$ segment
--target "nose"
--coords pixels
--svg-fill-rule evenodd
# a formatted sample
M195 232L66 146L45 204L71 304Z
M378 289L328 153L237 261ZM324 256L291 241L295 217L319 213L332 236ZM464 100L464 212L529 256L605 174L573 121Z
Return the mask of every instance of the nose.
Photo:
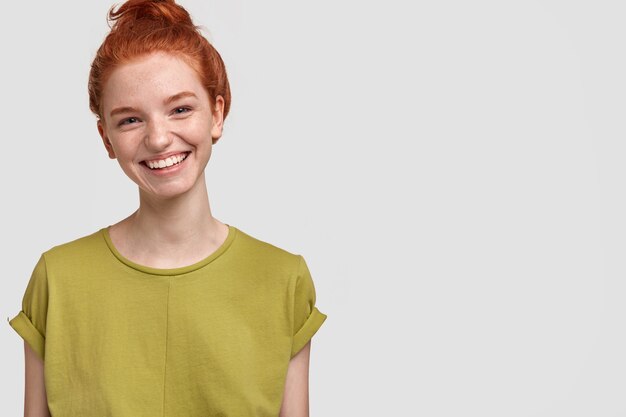
M152 118L147 124L146 134L144 139L146 147L154 152L158 152L169 147L172 142L172 136L169 131L167 121L159 118Z

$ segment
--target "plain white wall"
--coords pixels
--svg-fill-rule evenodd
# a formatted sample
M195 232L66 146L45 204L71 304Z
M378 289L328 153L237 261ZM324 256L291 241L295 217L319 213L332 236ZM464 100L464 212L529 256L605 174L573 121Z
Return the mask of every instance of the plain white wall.
M625 252L626 248L625 132L626 78L624 3L616 1L329 1L181 1L225 58L234 99L223 137L215 147L206 172L213 215L261 239L305 256L315 281L318 308L329 316L311 344L311 416L626 416ZM40 252L120 220L137 208L137 188L105 153L88 106L86 85L90 62L108 29L105 19L109 0L3 3L0 45L2 51L0 117L3 140L1 233L3 317L16 315L28 279ZM1 333L2 415L20 415L23 403L23 342L7 323Z

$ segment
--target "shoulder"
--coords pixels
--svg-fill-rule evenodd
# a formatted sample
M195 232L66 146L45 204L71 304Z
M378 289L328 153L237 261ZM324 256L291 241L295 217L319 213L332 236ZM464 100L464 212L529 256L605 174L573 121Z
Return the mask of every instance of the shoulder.
M297 270L301 261L302 256L275 244L236 228L237 230L237 235L236 237L237 245L241 251L245 252L246 258L254 263L267 265L286 270L291 271Z
M99 230L86 235L83 235L69 241L55 245L43 252L42 256L48 266L59 267L66 267L75 264L88 264L102 256L105 243L101 228Z

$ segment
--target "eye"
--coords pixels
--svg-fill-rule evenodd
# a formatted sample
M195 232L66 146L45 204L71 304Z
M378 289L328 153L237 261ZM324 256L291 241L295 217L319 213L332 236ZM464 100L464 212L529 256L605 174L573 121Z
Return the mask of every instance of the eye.
M119 126L120 126L133 123L133 122L137 121L137 118L135 117L131 117L124 119L120 121Z
M184 106L183 107L179 107L174 110L174 113L177 114L182 114L191 111L191 108Z

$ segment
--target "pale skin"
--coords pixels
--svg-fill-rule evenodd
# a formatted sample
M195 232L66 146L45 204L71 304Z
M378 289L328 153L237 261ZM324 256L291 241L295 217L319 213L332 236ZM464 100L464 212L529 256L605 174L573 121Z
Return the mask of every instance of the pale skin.
M44 362L26 342L24 342L25 364L25 385L24 408L24 417L50 417L50 413L48 407L44 379Z
M224 242L228 233L228 226L212 216L205 179L205 169L211 156L212 146L222 137L224 101L218 94L213 104L194 70L182 60L166 53L159 52L138 58L115 69L105 84L102 97L103 115L97 123L97 128L109 157L117 160L124 173L139 186L139 208L128 217L111 226L110 239L121 254L136 263L156 268L175 268L192 264L206 258ZM279 417L309 417L308 376L309 372L310 342L289 361L282 406ZM43 361L26 350L26 392L25 417L49 417L43 382ZM180 169L167 176L156 175L141 162L155 159L169 152L190 152Z

